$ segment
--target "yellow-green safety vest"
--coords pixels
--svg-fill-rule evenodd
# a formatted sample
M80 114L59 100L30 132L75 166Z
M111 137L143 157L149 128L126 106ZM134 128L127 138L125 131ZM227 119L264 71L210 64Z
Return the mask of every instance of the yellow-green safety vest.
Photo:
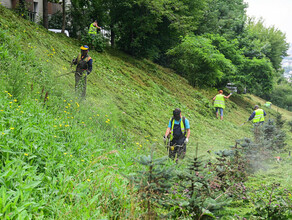
M88 33L89 34L97 35L97 27L94 26L94 24L93 22L90 26Z
M185 135L186 135L185 126L183 120L185 120L183 116L180 121L180 125L182 133ZM172 118L169 120L172 121L171 128L170 139L172 142L173 138L173 134L172 134L174 126L175 120L176 119Z
M216 95L214 103L214 107L216 107L223 108L224 110L225 106L225 102L224 95L220 94L219 94L217 95Z
M260 109L256 109L258 110L255 110L255 117L253 119L253 123L256 123L261 122L265 120L264 117L264 110Z

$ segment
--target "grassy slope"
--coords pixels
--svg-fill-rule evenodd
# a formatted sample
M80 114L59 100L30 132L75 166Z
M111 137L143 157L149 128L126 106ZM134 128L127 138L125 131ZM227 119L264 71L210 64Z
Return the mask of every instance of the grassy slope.
M234 144L235 140L244 137L251 137L250 124L239 127L251 114L251 108L254 104L263 103L264 101L254 96L249 95L243 96L233 96L228 100L223 122L216 120L213 112L211 99L216 93L216 89L200 90L189 86L186 80L175 74L172 70L161 67L147 60L134 58L114 50L108 50L102 54L94 51L89 52L94 61L93 71L89 77L87 95L87 100L81 104L93 112L100 112L104 115L108 115L113 124L132 133L136 142L142 143L143 148L156 142L157 150L162 154L166 153L161 140L173 109L177 107L181 108L185 116L190 120L191 130L191 136L188 148L188 156L191 157L194 153L194 149L197 143L199 144L199 154L204 154L209 149L214 151L222 149ZM21 42L21 50L34 53L39 59L37 65L42 65L46 71L47 77L54 80L49 86L48 90L57 92L60 96L74 94L74 74L58 77L58 75L71 71L69 61L79 53L80 42L60 35L48 32L41 27L23 20L0 7L1 12L0 19L1 29L5 30L7 35L12 39L20 37L17 41ZM287 119L291 119L292 113L279 109ZM266 110L271 117L276 114L274 110ZM290 135L287 141L291 147L292 140ZM287 175L291 175L291 171L287 171ZM133 156L136 156L136 151L133 151ZM59 89L62 88L62 94Z

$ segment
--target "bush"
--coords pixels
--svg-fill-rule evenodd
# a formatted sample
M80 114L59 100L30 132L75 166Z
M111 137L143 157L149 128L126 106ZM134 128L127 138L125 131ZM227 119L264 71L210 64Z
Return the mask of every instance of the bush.
M226 59L225 56L218 51L215 46L212 45L212 41L208 39L201 36L188 36L183 39L182 43L167 52L167 54L172 58L171 67L173 68L180 74L184 77L187 78L191 85L196 86L215 86L220 80L225 73L232 75L233 72L235 72L235 67L230 60Z
M107 43L107 39L104 37L103 37L100 33L95 36L94 37L88 34L82 36L81 41L85 44L89 46L89 48L95 50L99 52L103 52L105 47L106 47Z
M277 220L286 219L291 219L292 215L292 211L291 206L292 208L291 193L287 189L283 189L278 183L274 183L270 185L263 185L258 189L252 190L247 199L254 204L254 210L250 214L253 216L258 216L262 219L279 219Z

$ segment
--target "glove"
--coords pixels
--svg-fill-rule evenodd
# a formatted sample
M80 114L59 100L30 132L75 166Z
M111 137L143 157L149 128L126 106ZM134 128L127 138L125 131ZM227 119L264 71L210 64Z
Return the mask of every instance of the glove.
M188 143L189 139L187 137L184 142L186 145Z
M163 141L166 142L167 141L167 137L165 136L163 136Z

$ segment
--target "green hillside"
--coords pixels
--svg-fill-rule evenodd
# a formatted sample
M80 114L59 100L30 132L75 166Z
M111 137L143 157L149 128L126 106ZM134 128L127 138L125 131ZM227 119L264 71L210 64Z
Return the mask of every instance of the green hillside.
M236 140L253 136L251 124L240 125L247 120L255 104L263 105L264 101L250 94L242 95L235 94L228 100L223 121L217 120L212 105L212 99L216 94L217 88L201 89L193 88L187 81L170 69L164 68L145 59L138 59L109 48L104 52L88 51L93 60L93 70L88 79L86 100L79 102L74 93L74 74L69 72L75 69L69 65L71 60L77 56L83 43L59 34L50 33L42 27L24 20L10 11L0 6L0 66L1 70L0 111L1 130L0 151L1 164L0 185L0 215L5 219L32 219L36 218L77 219L140 219L143 214L142 204L136 201L135 191L129 184L124 175L137 172L139 165L132 160L144 154L148 155L152 145L156 151L156 157L166 156L166 151L162 139L174 108L182 108L182 114L190 120L191 134L187 150L187 158L194 158L195 148L199 146L199 155L207 155L207 151L211 150L211 158L215 158L214 152L225 149L234 144ZM276 179L285 186L291 186L291 168L292 161L286 150L280 154L285 163L277 163L272 157L270 161L271 169L258 174L267 183ZM264 108L270 119L274 119L278 111L283 114L284 119L291 120L292 113L273 106L271 110ZM286 123L284 127L287 133L287 150L292 150L292 136ZM230 207L228 213L232 216L240 211L235 207ZM261 185L256 175L249 184Z

